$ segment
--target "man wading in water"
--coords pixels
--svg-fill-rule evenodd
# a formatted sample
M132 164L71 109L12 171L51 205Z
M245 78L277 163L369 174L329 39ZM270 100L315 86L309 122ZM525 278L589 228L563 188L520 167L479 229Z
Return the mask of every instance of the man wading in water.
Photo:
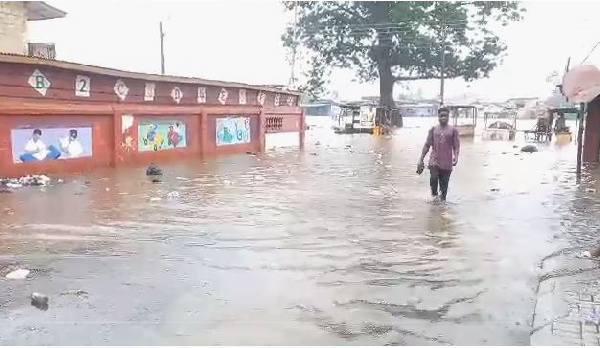
M424 171L424 159L432 146L432 150L429 161L430 179L431 193L434 198L438 198L438 182L441 192L440 201L446 201L449 181L452 170L457 163L460 149L460 143L458 131L452 126L448 125L449 119L449 110L446 108L439 108L438 115L439 125L433 127L429 130L426 142L423 148L421 157L418 164L417 173L420 174Z

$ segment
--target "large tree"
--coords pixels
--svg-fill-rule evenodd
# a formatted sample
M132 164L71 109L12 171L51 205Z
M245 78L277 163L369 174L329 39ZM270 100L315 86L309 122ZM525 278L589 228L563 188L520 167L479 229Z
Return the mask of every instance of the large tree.
M290 24L282 38L285 46L294 51L302 49L310 65L306 87L309 92L316 94L323 90L332 68L353 68L362 82L380 80L380 105L384 107L394 107L393 88L397 82L433 79L460 77L468 81L487 76L501 61L506 47L492 29L495 23L506 25L511 21L520 20L523 11L518 2L389 2L385 1L371 2L312 2L286 1L286 10L295 12L296 20Z

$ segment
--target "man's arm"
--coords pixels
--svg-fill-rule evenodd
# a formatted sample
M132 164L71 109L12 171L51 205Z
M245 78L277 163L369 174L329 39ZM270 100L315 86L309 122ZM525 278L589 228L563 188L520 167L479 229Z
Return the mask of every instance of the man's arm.
M433 143L433 129L432 127L428 133L427 139L423 147L421 156L419 162L419 163L423 163L425 157L429 151Z
M457 129L454 129L453 134L453 150L454 154L453 163L455 166L457 163L460 151L460 137L459 133Z

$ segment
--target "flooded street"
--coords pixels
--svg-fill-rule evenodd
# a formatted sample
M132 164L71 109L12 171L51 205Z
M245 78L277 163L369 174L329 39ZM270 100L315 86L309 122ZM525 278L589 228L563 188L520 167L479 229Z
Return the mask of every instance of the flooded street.
M588 246L595 241L599 223L592 217L600 210L595 177L586 172L584 183L575 183L575 143L539 145L540 153L520 153L521 142L485 142L463 138L460 161L451 178L447 205L430 204L428 174L414 174L427 129L436 119L408 119L392 138L363 135L336 135L322 127L307 132L305 152L280 147L259 156L241 155L163 164L164 183L150 184L142 167L110 169L83 176L64 176L65 183L42 188L25 188L0 196L0 344L54 345L155 344L176 345L203 344L328 345L436 344L528 345L540 260L558 250ZM28 297L34 291L50 296L49 310L43 312L31 306ZM32 269L30 280L6 280L3 275L16 268ZM180 198L166 198L171 191L179 191Z

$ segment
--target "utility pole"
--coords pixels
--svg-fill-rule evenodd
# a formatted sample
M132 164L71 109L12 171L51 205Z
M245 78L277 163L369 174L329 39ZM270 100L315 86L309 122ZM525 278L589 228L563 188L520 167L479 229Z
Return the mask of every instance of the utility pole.
M297 25L298 9L298 5L295 1L294 14L293 39L293 48L292 55L291 70L291 74L288 86L289 86L289 88L293 89L295 84L295 67L296 63L297 45Z
M444 106L444 87L445 69L446 39L446 27L445 22L441 25L443 25L442 32L441 59L440 80L440 106Z
M164 40L163 23L161 20L159 24L160 36L160 45L161 65L161 74L163 75L165 74L165 70L164 51Z

